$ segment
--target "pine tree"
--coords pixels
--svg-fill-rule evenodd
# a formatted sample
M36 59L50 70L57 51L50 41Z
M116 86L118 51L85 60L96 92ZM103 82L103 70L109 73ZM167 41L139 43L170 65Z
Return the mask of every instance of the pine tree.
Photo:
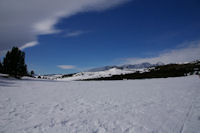
M34 72L32 69L31 74L32 78L33 77L35 73Z
M3 67L1 61L0 62L0 73L4 72L3 71Z
M6 56L3 61L3 69L4 73L6 73L10 75L18 78L21 77L25 75L27 75L27 67L25 63L25 53L21 51L21 50L16 47L13 47L12 50L7 52Z

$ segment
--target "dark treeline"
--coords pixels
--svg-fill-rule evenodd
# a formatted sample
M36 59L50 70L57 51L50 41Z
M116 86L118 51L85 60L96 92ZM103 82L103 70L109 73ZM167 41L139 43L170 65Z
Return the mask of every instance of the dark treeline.
M71 77L77 73L71 73L73 74L68 74L62 75L62 78Z
M5 57L4 58L2 64L0 61L0 73L8 74L13 77L19 78L23 76L30 76L30 75L35 73L32 70L31 74L29 74L27 70L27 65L25 63L25 53L18 48L17 47L13 47L11 51L8 51Z
M169 65L158 66L154 68L150 68L148 72L137 72L129 74L115 75L114 75L110 77L104 77L92 79L86 79L89 80L116 80L133 79L140 79L155 78L159 78L176 77L185 76L189 75L198 74L200 73L200 61L196 61L196 62L184 64L167 64Z

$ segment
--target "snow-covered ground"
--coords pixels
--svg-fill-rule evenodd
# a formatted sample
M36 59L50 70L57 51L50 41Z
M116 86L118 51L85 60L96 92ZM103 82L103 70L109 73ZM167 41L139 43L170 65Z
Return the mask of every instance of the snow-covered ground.
M124 74L133 73L137 71L143 72L145 71L149 71L146 69L131 69L123 70L115 68L110 68L112 69L102 71L92 72L80 72L70 77L61 78L57 77L56 79L60 81L68 81L79 80L90 79L104 77L111 77L113 75L119 75Z
M19 80L8 79L0 78L0 132L5 133L87 133L141 133L200 133L200 80L198 76L190 76L186 77L161 79L134 80L120 81L75 81L65 82L55 81Z

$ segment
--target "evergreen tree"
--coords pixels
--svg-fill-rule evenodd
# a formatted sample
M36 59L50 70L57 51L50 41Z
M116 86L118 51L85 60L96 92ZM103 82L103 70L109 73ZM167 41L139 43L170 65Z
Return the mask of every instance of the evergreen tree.
M6 56L3 61L3 69L4 73L5 73L18 78L23 76L26 75L27 75L27 67L25 63L25 53L21 51L21 50L16 47L13 47L12 50L7 52Z
M33 70L31 72L31 76L35 76L33 75L35 74Z
M0 62L0 73L4 72L3 71L3 67L1 61Z

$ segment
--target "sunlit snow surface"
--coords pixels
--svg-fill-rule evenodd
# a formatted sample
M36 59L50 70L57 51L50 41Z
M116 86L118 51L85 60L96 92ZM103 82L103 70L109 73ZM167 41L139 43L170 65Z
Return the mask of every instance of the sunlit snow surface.
M141 72L148 71L148 69L135 69L123 70L115 68L114 68L107 70L103 71L93 72L81 72L74 75L70 77L68 77L60 78L59 76L52 79L55 79L59 81L71 81L78 80L91 79L105 77L111 77L113 75L119 75L124 74L133 73L137 71L139 72L139 71Z
M0 133L79 133L77 132L84 133L138 133L200 133L200 78L196 75L187 77L160 79L135 80L119 81L72 81L68 82L27 80L0 79Z

